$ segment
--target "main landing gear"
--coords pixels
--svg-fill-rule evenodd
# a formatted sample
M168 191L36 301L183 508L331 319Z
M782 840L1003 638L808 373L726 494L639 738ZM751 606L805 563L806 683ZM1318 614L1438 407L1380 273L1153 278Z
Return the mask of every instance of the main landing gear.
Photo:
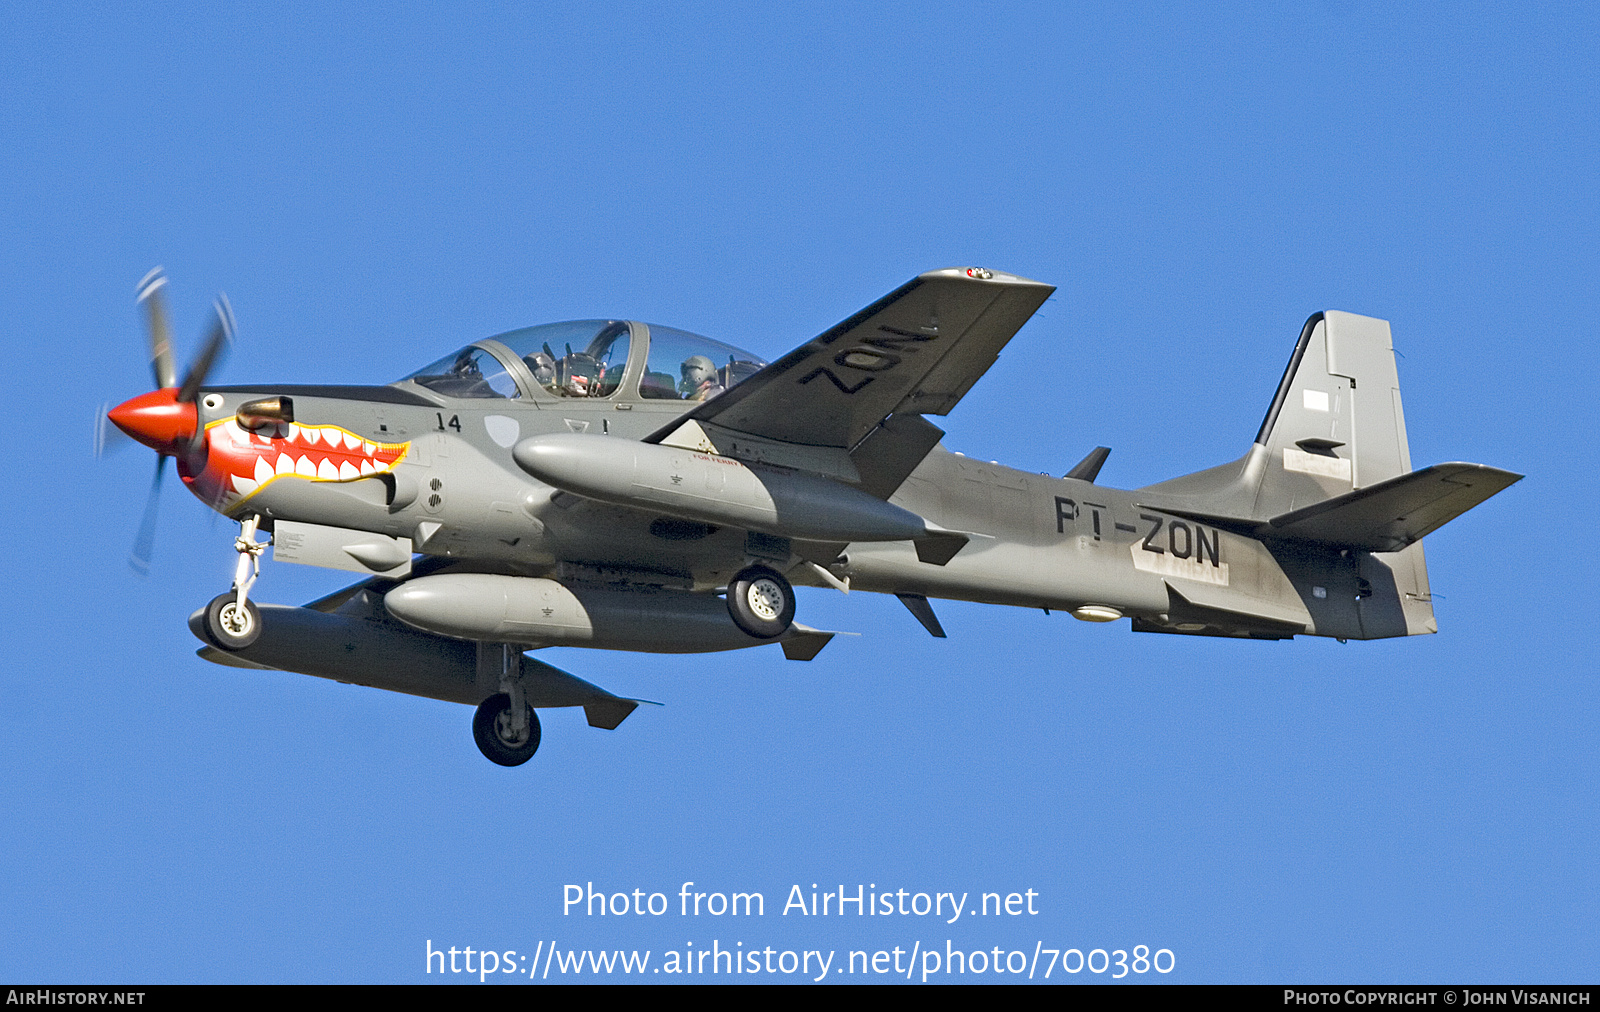
M796 605L793 588L781 574L765 566L754 565L741 570L730 582L727 589L727 605L732 620L745 632L758 639L773 639L782 635L793 621Z
M511 644L478 643L478 667L481 686L486 679L498 678L499 692L486 698L478 707L473 720L474 739L483 755L495 764L511 767L525 763L535 754L541 742L541 728L534 709L528 704L524 687L521 648Z
M261 619L257 607L247 599L249 591L260 575L260 557L272 542L256 542L255 537L260 518L254 515L241 522L241 532L234 546L239 555L232 590L213 599L206 608L204 628L208 638L216 647L229 652L245 649L255 642L261 632Z
M473 734L480 751L494 763L509 767L521 765L530 759L538 749L541 739L541 727L534 710L524 702L521 722L517 720L510 694L498 693L483 701L476 711L473 722Z

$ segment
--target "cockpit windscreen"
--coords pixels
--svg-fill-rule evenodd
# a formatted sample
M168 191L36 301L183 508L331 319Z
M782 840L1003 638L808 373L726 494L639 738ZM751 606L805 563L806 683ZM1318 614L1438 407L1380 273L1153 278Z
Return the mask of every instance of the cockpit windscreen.
M447 397L516 399L520 396L517 384L494 355L482 348L469 346L431 364L406 378Z

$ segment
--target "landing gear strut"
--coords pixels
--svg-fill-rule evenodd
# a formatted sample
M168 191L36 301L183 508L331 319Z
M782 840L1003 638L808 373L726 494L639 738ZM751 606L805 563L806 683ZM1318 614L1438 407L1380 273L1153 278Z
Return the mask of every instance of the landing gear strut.
M475 713L473 724L474 738L481 752L494 763L509 767L521 765L535 754L541 742L541 728L534 709L527 703L523 684L522 655L519 647L509 644L478 643L479 676L497 675L500 691L484 700Z
M788 629L794 618L796 606L794 592L788 581L779 573L765 566L756 565L740 570L727 587L727 606L733 622L751 636L760 639L773 639L780 636Z
M261 619L257 607L247 599L249 591L260 575L260 557L271 542L256 542L255 536L261 517L254 515L241 522L241 531L233 546L239 554L232 590L212 600L205 611L205 631L213 644L222 650L233 651L245 649L255 642L261 632Z

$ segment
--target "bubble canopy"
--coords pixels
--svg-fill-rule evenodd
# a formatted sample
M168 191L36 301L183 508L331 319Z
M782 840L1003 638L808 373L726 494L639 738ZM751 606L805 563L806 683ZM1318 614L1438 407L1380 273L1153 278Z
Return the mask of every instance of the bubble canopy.
M504 333L467 346L403 378L445 397L478 399L609 398L703 401L718 395L768 363L743 349L678 329L617 320L587 320L545 324Z

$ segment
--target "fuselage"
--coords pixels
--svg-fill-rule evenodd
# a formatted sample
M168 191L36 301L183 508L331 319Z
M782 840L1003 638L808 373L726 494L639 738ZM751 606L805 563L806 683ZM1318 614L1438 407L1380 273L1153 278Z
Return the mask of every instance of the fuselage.
M573 496L529 477L512 460L512 446L531 435L579 432L637 441L693 406L670 400L476 400L441 396L409 384L366 388L220 387L205 389L199 410L208 448L203 467L182 470L187 486L203 501L234 518L245 514L407 538L418 553L455 559L480 571L710 590L722 585L749 559L746 532ZM946 529L977 535L943 567L922 562L909 542L851 543L829 569L856 589L1072 612L1093 606L1160 625L1174 625L1172 586L1198 607L1266 616L1310 634L1367 637L1357 596L1361 560L1328 550L1287 549L1161 511L1163 497L1017 470L936 447L890 500ZM296 422L248 432L234 418L242 404L283 395L293 400ZM823 580L796 568L793 581L823 586Z

